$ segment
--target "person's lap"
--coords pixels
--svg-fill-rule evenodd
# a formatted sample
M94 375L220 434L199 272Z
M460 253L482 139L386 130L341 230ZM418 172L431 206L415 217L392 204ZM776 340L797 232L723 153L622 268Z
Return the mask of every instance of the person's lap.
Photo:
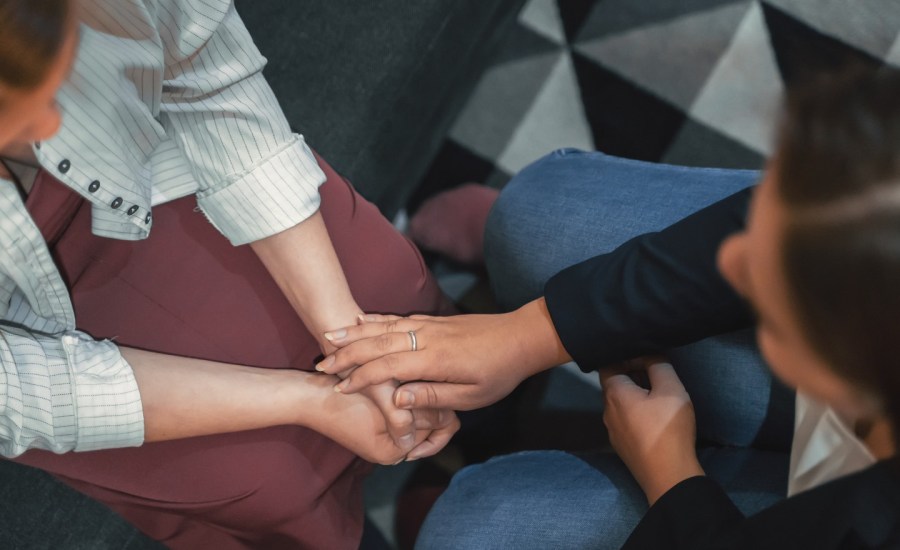
M758 172L674 167L620 159L602 154L565 150L549 155L522 171L502 192L490 216L485 239L488 268L497 297L509 309L539 296L546 279L567 266L611 250L631 237L662 228L755 182ZM577 456L561 451L540 451L505 456L462 470L433 508L420 534L418 548L619 548L647 509L645 497L622 462L609 452ZM706 340L671 351L669 355L694 400L700 437L739 446L760 445L770 449L710 447L700 452L701 462L709 475L719 481L744 513L756 512L784 498L793 413L793 395L775 383L759 355L750 330Z
M50 471L79 490L105 502L150 535L183 548L209 543L221 549L244 544L271 547L305 545L315 547L345 546L358 539L362 523L361 481L368 469L352 453L305 427L281 427L150 444L137 448L57 455L41 451L26 452L19 461ZM114 338L118 343L173 354L269 368L311 369L320 351L315 341L249 247L233 247L195 210L193 198L184 198L154 208L155 230L147 241L127 242L90 236L90 209L85 203L52 250L72 294L79 328L99 338ZM322 188L322 214L355 298L364 310L399 313L436 312L445 307L445 300L414 247L341 178L323 163L329 181Z
M503 307L512 309L541 295L545 282L558 271L586 259L610 251L631 238L644 233L660 230L692 213L755 183L760 176L758 171L684 167L628 160L599 153L564 149L548 155L522 170L502 191L489 216L485 238L485 257L495 296ZM669 352L669 356L696 405L699 437L715 443L788 450L792 430L793 394L774 381L756 349L754 334L749 330L704 340Z
M435 504L420 532L416 547L420 550L514 548L595 549L620 548L647 509L645 496L624 465L615 455L607 452L578 456L562 451L529 451L501 457L462 470L453 479L450 486ZM702 449L699 458L707 474L721 484L742 512L752 515L784 498L788 461L784 453L745 449Z

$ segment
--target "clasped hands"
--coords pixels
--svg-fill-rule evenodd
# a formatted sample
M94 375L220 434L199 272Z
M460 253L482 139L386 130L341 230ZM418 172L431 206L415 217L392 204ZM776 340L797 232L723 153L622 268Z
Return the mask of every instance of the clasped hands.
M506 396L526 377L569 359L558 351L554 353L529 326L528 316L519 311L500 315L464 315L452 317L366 315L360 324L331 332L326 336L338 350L328 356L315 367L320 371L345 377L334 388L342 394L352 394L380 384L394 384L393 403L397 408L409 410L470 410L491 404ZM613 447L632 472L651 504L680 481L703 473L695 454L696 424L691 400L672 366L660 358L645 358L599 370L604 391L604 420ZM427 441L410 453L410 459L440 451L433 442ZM413 351L409 331L415 331L417 348ZM640 385L634 378L644 378Z
M349 399L353 394L363 393L373 401L384 414L396 448L403 449L406 460L412 460L434 454L444 447L460 426L453 411L478 408L497 401L510 392L527 375L499 376L504 365L515 365L506 346L485 345L483 336L498 329L501 315L443 317L413 316L408 318L371 314L362 317L359 324L328 332L324 335L330 345L337 349L316 366L317 370L330 375L338 375L345 379L335 385L335 391ZM411 415L416 428L414 446L410 448L409 441L399 441L395 435L405 433L401 423L405 415ZM410 331L415 331L417 344L414 352ZM417 380L440 381L436 383L421 382L408 383ZM474 334L480 334L483 338L470 338ZM486 361L493 365L482 369ZM359 448L349 445L358 454Z

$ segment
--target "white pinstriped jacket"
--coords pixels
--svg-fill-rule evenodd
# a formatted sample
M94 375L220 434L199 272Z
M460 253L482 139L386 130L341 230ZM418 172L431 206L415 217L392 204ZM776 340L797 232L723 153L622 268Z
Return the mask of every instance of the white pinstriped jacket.
M146 238L152 227L152 206L194 193L205 216L236 246L266 237L298 224L319 209L318 187L325 178L301 136L292 133L261 71L265 63L229 0L84 0L80 48L72 73L58 95L64 125L56 137L34 146L40 165L92 202L92 231L99 236L131 240ZM15 456L34 446L58 452L139 445L143 440L143 415L138 389L131 369L111 342L99 342L76 330L71 299L39 233L13 184L0 181L0 420L0 455Z

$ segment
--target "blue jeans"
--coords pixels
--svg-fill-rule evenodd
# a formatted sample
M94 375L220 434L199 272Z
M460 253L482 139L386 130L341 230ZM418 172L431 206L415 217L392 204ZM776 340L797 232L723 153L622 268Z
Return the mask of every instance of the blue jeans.
M580 457L561 451L529 451L495 458L483 464L465 468L456 474L447 490L434 505L421 530L416 546L417 550L555 549L619 549L648 508L645 496L623 463L611 452ZM783 498L787 482L787 459L785 453L747 449L712 448L699 451L700 461L706 473L722 485L735 503L746 514L756 513Z
M485 254L494 292L503 307L514 308L541 295L545 281L563 268L611 250L634 236L663 228L704 207L756 182L758 171L688 168L622 159L600 153L563 149L544 157L523 170L504 189L490 214L485 237ZM618 548L646 509L646 499L622 463L611 453L578 457L564 452L528 452L502 457L462 470L433 509L420 534L421 548L488 548L495 547L546 548ZM785 497L789 446L793 429L793 394L775 381L759 355L751 330L703 340L669 352L670 358L694 402L700 440L734 448L704 449L700 459L709 475L719 480L745 512L754 512Z

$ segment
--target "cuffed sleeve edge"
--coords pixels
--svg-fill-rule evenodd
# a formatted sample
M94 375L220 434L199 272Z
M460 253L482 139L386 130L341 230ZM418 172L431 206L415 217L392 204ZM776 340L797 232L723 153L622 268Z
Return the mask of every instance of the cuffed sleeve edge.
M317 211L321 201L317 188L327 179L301 135L295 134L291 140L271 155L246 171L228 178L223 184L198 193L198 204L212 224L236 246L245 244L271 236L290 228L307 219Z

